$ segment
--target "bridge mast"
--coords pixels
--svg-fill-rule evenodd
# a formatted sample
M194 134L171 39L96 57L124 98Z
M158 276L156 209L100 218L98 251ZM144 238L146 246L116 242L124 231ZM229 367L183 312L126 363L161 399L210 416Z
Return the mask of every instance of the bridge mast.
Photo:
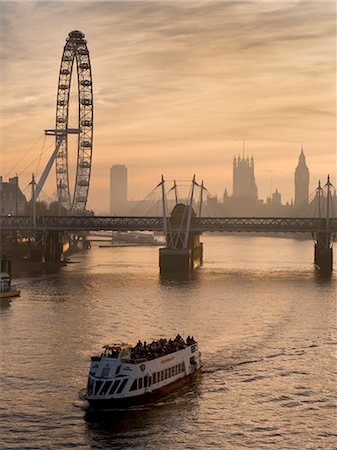
M195 174L193 177L192 183L192 187L190 201L188 208L188 213L185 231L184 243L184 247L182 248L187 248L188 239L190 230L191 219L193 207L194 189L196 184L195 179Z
M162 174L161 183L158 184L161 185L162 195L162 201L163 219L163 229L165 237L165 239L167 239L168 229L167 222L167 218L166 201L165 190L164 183L165 183L163 175Z
M329 272L333 270L333 249L334 235L331 229L330 224L330 212L331 190L332 185L330 181L330 177L328 174L327 181L324 187L327 188L326 193L326 215L325 220L321 220L321 196L323 189L321 188L320 181L317 189L318 193L318 204L319 222L319 226L317 231L312 234L315 240L315 248L314 261L316 266L320 269L325 272Z

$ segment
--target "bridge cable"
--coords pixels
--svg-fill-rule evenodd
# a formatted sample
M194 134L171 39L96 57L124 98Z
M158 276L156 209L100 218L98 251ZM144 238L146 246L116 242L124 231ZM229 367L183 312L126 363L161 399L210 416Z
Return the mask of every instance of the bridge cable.
M38 138L28 149L23 156L24 157L20 157L20 158L10 170L5 174L4 178L7 178L16 168L23 160L35 146L40 140L44 135L44 133L42 133Z

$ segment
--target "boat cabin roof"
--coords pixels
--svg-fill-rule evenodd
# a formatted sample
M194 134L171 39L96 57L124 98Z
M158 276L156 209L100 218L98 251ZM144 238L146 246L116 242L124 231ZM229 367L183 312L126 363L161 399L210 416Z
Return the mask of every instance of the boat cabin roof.
M3 279L9 278L9 274L4 272L0 272L0 278Z
M132 348L132 346L128 344L124 343L115 344L108 344L103 346L104 349L107 350L112 350L119 351L127 349Z

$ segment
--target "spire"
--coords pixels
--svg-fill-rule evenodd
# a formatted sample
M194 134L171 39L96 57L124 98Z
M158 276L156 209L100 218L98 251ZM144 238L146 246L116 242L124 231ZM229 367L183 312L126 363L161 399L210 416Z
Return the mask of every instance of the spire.
M305 165L305 157L303 149L303 143L301 147L301 152L299 157L299 161L300 163L304 163Z

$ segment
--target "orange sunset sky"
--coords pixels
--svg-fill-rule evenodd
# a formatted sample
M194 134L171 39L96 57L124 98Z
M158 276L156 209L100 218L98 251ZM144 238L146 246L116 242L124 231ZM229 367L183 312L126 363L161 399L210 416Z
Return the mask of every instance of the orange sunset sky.
M129 199L141 199L157 184L162 172L167 178L190 179L195 172L199 180L203 178L208 189L222 198L224 189L232 190L232 158L242 152L242 140L246 142L245 154L255 156L255 172L260 198L265 199L276 187L282 194L282 202L290 201L294 196L293 177L302 143L311 175L310 190L314 190L320 177L324 181L329 172L336 185L336 2L323 0L301 1L159 1L50 2L40 1L0 2L1 22L2 64L1 141L0 174L7 178L19 173L21 187L26 195L30 195L28 184L33 171L39 177L48 158L48 152L41 154L53 141L49 136L44 143L43 129L55 127L55 107L59 66L66 35L72 30L80 30L86 35L93 71L95 124L92 174L88 207L98 213L108 212L109 196L109 166L118 163L127 165L129 170ZM56 192L55 169L46 184L42 197L53 201ZM72 103L76 104L75 85Z

